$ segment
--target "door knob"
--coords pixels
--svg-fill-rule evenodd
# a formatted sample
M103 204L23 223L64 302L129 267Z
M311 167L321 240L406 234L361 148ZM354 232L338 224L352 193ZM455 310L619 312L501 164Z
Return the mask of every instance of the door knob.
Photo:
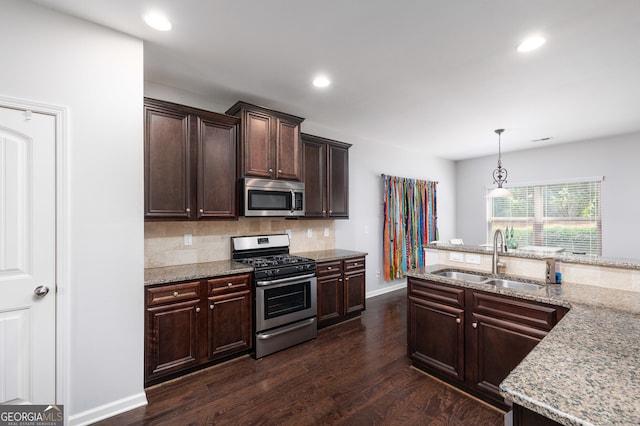
M46 286L39 286L34 289L34 294L39 297L43 297L47 295L49 291L49 288Z

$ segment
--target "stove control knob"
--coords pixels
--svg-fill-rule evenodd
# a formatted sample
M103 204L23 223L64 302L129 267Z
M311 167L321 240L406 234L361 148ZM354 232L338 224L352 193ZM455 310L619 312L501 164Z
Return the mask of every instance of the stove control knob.
M267 276L271 276L273 275L273 271L271 270L266 270L265 273Z

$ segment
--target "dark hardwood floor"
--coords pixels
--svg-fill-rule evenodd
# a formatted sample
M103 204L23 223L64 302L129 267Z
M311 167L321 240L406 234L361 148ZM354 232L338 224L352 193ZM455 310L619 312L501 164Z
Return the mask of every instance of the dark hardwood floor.
M258 360L245 356L147 389L148 405L102 421L101 425L322 425L503 425L503 413L413 368L406 354L406 290L401 290L367 299L367 309L360 318L320 331L316 339Z

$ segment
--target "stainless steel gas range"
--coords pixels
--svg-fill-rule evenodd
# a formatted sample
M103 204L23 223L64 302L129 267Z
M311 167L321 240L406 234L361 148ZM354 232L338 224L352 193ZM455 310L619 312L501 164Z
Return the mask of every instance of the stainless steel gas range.
M255 358L260 358L302 342L315 338L317 333L316 315L317 311L316 300L317 289L316 276L316 265L314 260L289 254L290 239L287 234L231 237L232 259L254 267L254 338Z

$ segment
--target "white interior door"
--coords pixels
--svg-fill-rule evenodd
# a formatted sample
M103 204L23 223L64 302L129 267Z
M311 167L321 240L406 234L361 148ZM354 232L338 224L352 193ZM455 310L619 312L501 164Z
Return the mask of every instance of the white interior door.
M56 121L54 116L0 106L0 403L25 403L48 404L55 403L56 344L55 215L56 210L55 155Z

